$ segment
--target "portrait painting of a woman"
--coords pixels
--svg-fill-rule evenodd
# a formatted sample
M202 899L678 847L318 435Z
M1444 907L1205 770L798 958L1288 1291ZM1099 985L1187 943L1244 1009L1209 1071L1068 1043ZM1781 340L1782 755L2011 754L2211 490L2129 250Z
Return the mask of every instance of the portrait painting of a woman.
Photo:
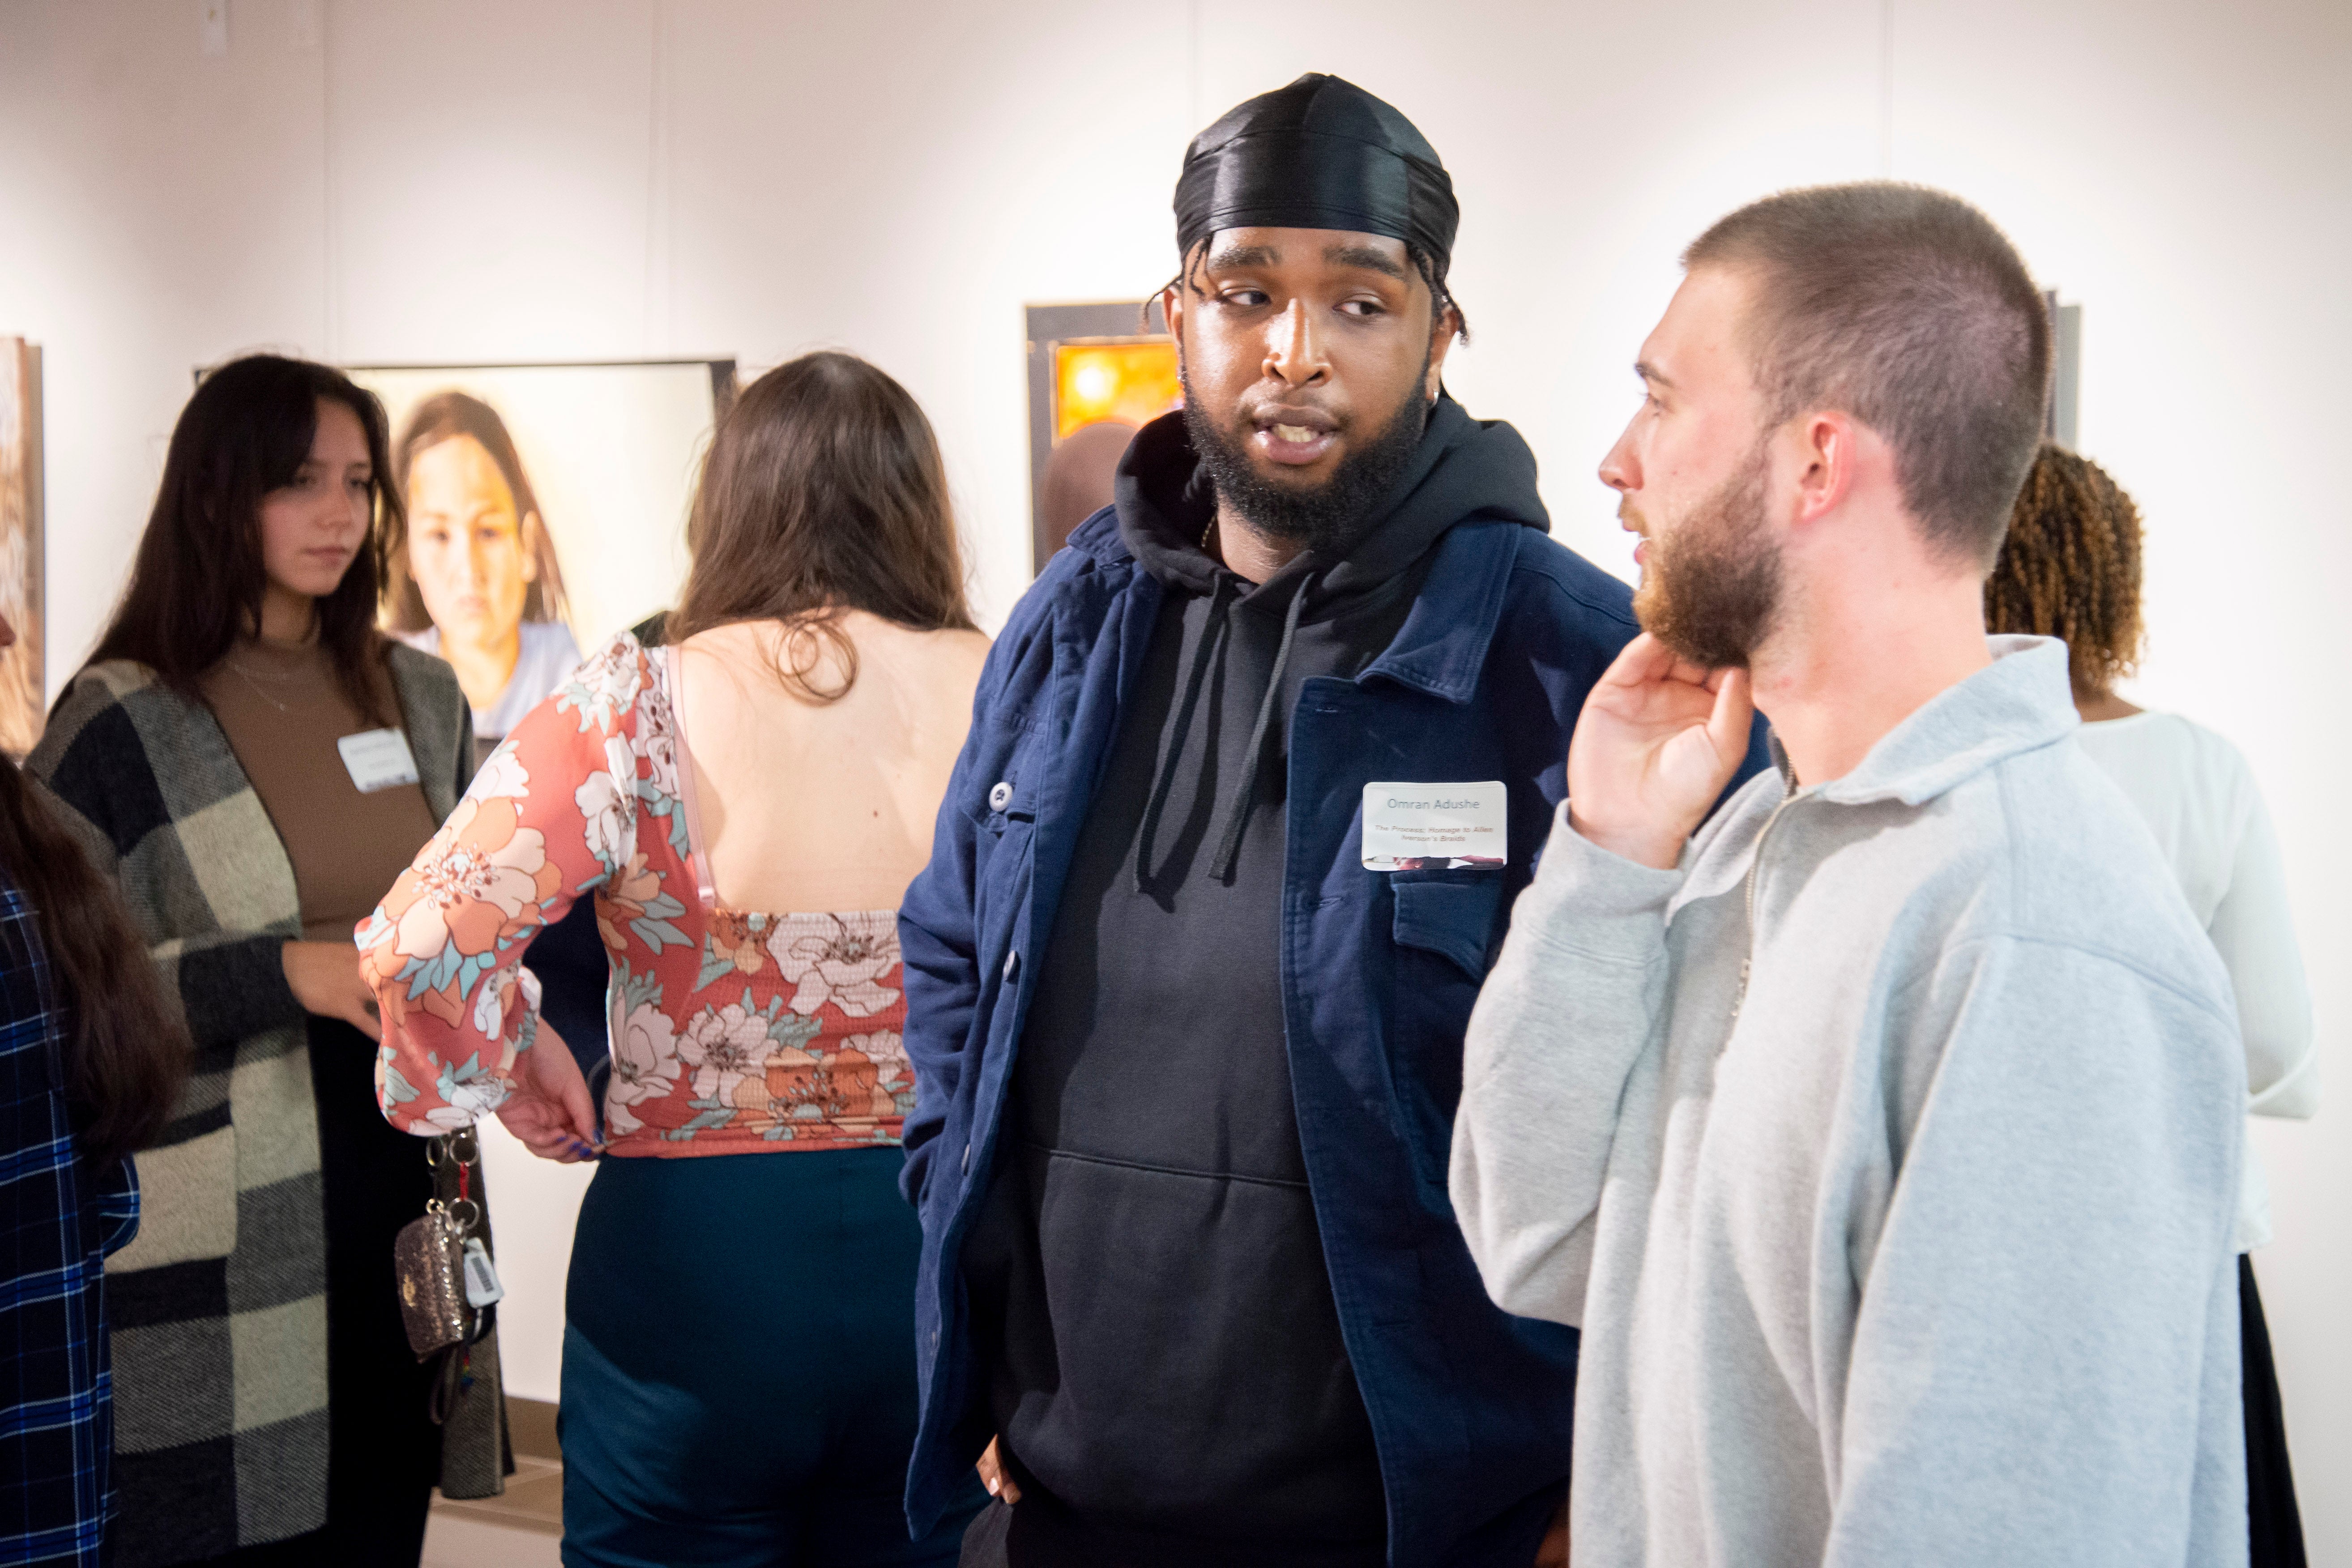
M446 391L418 404L394 447L394 479L407 502L404 535L393 541L389 620L395 636L449 661L469 702L478 742L501 738L580 662L580 651L564 618L566 604L553 542L507 426L491 405L463 392Z

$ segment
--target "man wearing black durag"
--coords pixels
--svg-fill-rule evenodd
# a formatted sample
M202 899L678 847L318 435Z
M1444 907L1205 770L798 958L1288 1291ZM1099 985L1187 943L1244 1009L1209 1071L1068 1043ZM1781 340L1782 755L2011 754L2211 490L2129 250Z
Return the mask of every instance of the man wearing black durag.
M926 1526L978 1461L998 1499L967 1536L963 1561L1025 1565L1532 1563L1565 1497L1578 1336L1491 1306L1454 1220L1445 1184L1466 1017L1561 792L1569 731L1588 689L1637 630L1626 588L1549 540L1529 448L1507 425L1475 420L1444 393L1440 372L1464 322L1445 287L1458 210L1437 154L1395 109L1344 81L1313 74L1233 110L1191 144L1175 199L1181 272L1162 298L1181 355L1186 406L1139 432L1119 468L1115 504L1083 523L1013 612L990 658L928 867L900 911L917 1107L906 1125L907 1185L927 1243L918 1305L924 1404L907 1507Z

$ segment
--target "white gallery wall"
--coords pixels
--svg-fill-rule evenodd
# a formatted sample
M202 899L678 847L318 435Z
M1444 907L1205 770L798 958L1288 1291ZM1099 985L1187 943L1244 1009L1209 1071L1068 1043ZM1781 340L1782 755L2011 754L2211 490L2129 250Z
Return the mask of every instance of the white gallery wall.
M2137 495L2148 524L2148 659L2132 695L2216 726L2248 752L2277 816L2316 995L2327 1105L2316 1121L2257 1130L2272 1173L2278 1240L2260 1255L2315 1562L2351 1558L2352 1362L2343 1303L2352 1298L2352 979L2346 816L2332 795L2352 761L2338 712L2352 584L2352 513L2333 458L2351 420L2352 300L2339 280L2352 236L2352 8L2336 0L2210 5L2163 0L1857 0L1286 5L870 0L856 7L750 0L232 0L227 53L202 52L195 0L0 0L0 327L46 349L50 688L79 661L117 593L192 366L260 345L355 363L733 355L759 366L820 344L863 353L907 382L939 426L972 551L982 620L996 625L1029 576L1023 304L1141 297L1173 269L1168 199L1188 135L1233 102L1312 68L1350 76L1410 113L1446 158L1465 208L1454 280L1477 332L1448 379L1475 414L1512 419L1537 448L1558 537L1620 574L1631 563L1593 468L1634 403L1629 361L1676 281L1676 250L1721 211L1781 185L1885 174L1945 185L1984 205L2084 320L2080 445ZM509 1143L494 1170L512 1390L553 1398L563 1270L582 1172L534 1166Z

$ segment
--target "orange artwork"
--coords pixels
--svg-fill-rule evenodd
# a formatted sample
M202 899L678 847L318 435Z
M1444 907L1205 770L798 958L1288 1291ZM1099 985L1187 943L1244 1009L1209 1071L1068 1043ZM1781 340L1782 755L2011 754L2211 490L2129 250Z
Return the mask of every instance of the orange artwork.
M1054 343L1055 440L1059 441L1086 426L1109 420L1139 427L1180 405L1181 391L1174 344L1165 338L1131 341L1076 341Z

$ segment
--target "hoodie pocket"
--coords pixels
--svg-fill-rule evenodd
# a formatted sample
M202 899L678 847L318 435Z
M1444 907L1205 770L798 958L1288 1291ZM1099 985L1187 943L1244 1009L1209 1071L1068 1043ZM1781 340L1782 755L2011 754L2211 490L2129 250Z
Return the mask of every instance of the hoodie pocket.
M1393 968L1388 1047L1399 1121L1423 1186L1439 1206L1445 1203L1452 1124L1461 1093L1464 1032L1488 967L1504 877L1498 870L1462 869L1391 872Z

